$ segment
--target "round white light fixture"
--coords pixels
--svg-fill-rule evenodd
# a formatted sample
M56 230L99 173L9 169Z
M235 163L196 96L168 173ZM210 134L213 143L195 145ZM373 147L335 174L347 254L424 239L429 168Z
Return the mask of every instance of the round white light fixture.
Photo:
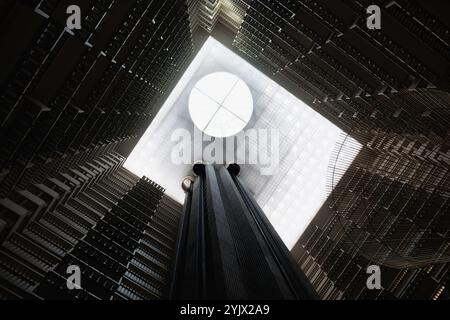
M216 72L205 76L197 82L190 94L189 101L189 112L192 120L196 127L208 135L215 137L228 137L236 134L242 130L250 120L253 110L253 99L249 88L241 79L234 75L226 72Z

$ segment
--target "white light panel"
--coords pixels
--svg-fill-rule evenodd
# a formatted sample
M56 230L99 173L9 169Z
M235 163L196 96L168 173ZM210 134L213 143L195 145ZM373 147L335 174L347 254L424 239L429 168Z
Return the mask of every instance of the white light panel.
M231 111L235 115L245 118L247 114L240 114L241 110L232 109L235 103L245 103L239 94L228 95L229 101L222 104L228 108L220 108L220 100L217 104L217 109L207 105L208 99L199 97L199 110L189 112L189 96L198 82L207 75L217 72L230 73L241 79L248 87L253 98L253 114L245 128L266 129L278 129L280 133L279 157L279 167L276 174L271 176L262 176L259 165L242 165L241 178L248 187L289 249L293 247L326 199L326 178L328 165L334 146L342 131L326 119L234 53L210 37L206 42L184 74L125 163L125 167L140 176L145 175L165 187L168 194L180 202L184 202L184 194L181 188L181 179L191 173L191 165L177 165L170 162L171 152L177 142L171 141L171 134L178 128L189 130L194 135L199 130L194 127L190 116L196 117L195 113L206 113L205 117L209 122L212 113L223 109L224 115L218 118L217 122L225 121L226 111ZM224 97L223 90L217 86L217 82L206 82L199 87L218 100ZM220 136L227 133L218 129L210 135ZM224 123L214 123L214 128L220 128ZM203 127L207 120L198 120L203 122L197 126ZM199 160L193 156L192 161Z

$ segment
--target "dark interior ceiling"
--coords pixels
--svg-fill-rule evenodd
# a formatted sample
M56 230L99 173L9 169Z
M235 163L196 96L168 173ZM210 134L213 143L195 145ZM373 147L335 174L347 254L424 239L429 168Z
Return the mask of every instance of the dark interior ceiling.
M69 30L66 26L66 8L75 1L36 0L24 1L2 0L0 7L0 198L15 197L14 193L110 151L117 151L127 156L151 121L202 43L210 34L223 43L344 130L356 137L373 138L374 144L369 146L380 154L387 150L419 157L422 164L439 163L447 165L449 151L450 25L448 1L431 0L295 0L283 1L261 0L172 0L158 1L80 0L75 2L81 9L81 30ZM354 259L344 255L339 244L330 239L330 227L335 221L319 216L296 249L299 264L323 276L323 297L364 297L359 289L364 288L364 278L351 288L333 284L348 281L337 277L338 271L350 278L354 276L354 269L364 264L359 256ZM448 265L434 269L430 276L430 268L390 272L392 283L389 294L405 297L441 296L449 277ZM377 4L382 11L380 31L366 28L366 7ZM312 262L307 252L317 249L319 244L328 244L332 247L321 263ZM331 263L344 261L349 263L342 270ZM448 172L441 186L448 191ZM323 268L331 265L335 268L324 273ZM418 281L402 281L409 277Z

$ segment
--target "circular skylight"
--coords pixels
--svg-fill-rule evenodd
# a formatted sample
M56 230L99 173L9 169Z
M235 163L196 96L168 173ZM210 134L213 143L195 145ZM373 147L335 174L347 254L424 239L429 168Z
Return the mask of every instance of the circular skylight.
M236 134L242 130L250 120L253 110L253 101L251 93L247 85L241 79L234 75L226 72L217 72L207 75L198 81L190 93L189 102L189 112L192 120L196 127L208 135L215 137L228 137Z

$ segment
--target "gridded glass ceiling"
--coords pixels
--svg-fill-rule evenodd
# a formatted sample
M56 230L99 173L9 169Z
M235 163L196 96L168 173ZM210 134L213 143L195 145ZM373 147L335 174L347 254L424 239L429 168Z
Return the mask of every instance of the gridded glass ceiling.
M326 199L326 178L328 165L334 146L342 131L330 122L223 45L210 37L190 65L125 163L125 167L140 176L145 175L165 187L168 194L181 202L185 201L181 186L182 178L191 174L192 164L175 164L171 159L173 150L180 141L174 141L173 133L182 128L192 134L192 145L194 149L191 161L201 160L201 152L195 152L204 148L205 142L198 144L194 139L200 132L193 123L189 111L189 97L197 82L205 76L215 72L227 72L235 75L244 81L250 90L253 100L253 114L244 129L273 129L279 131L278 168L272 175L263 175L259 164L241 164L241 177L248 187L289 249L293 247ZM227 149L225 153L234 153L245 145L238 145L233 149Z

